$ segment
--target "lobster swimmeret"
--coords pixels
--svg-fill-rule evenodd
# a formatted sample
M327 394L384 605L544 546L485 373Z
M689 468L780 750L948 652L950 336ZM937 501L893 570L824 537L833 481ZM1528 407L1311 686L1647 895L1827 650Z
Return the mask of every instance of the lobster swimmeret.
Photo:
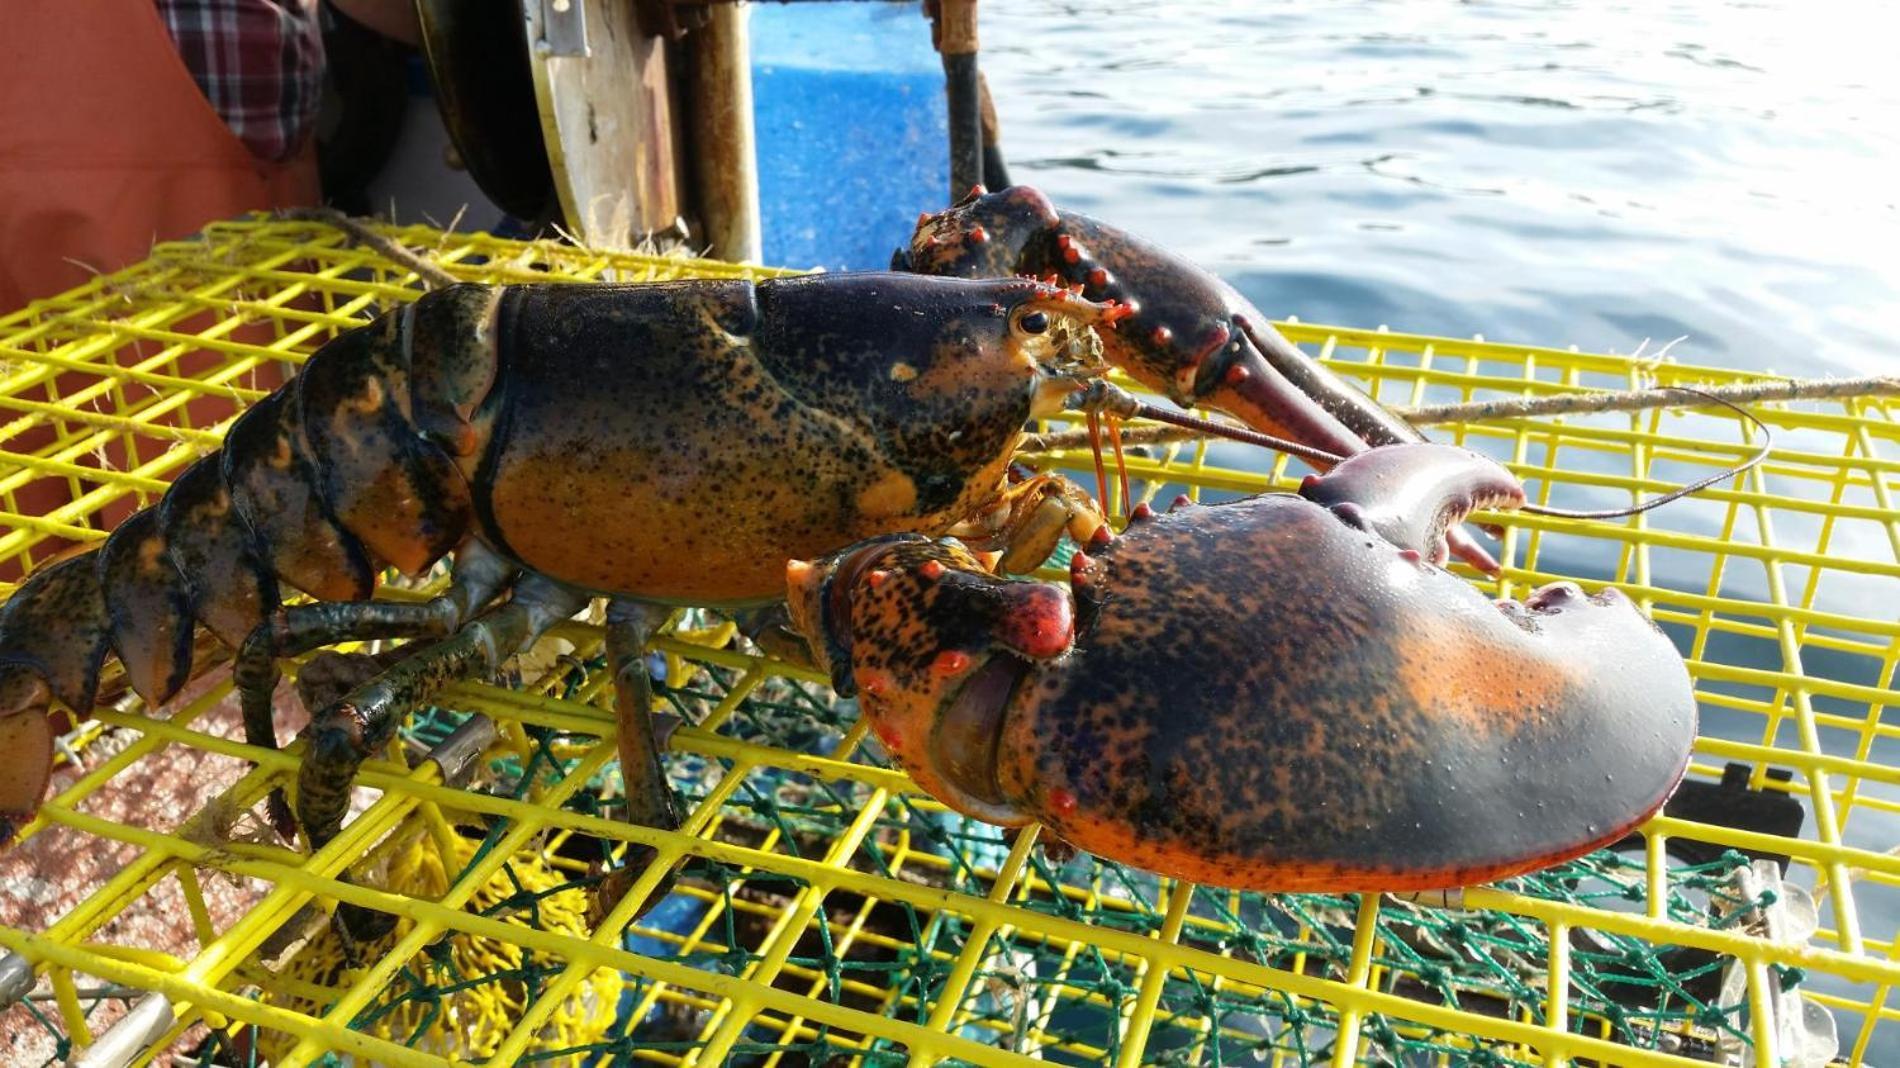
M272 702L280 659L344 641L389 638L440 639L314 716L299 782L296 821L314 845L335 835L356 767L391 736L406 706L456 677L485 675L594 595L611 597L608 637L632 819L670 827L675 818L651 733L642 646L669 604L738 605L778 600L786 561L892 531L953 532L1041 560L1065 531L1089 539L1103 519L1081 492L1050 476L1010 485L1006 468L1027 420L1052 413L1102 367L1094 325L1108 309L1041 283L868 274L638 285L457 286L430 294L322 347L293 381L243 414L220 450L185 469L158 504L123 523L101 547L35 573L0 611L0 844L37 809L51 770L54 700L82 715L94 707L103 659L116 653L130 685L153 707L171 698L191 675L194 628L201 625L234 650L248 741L273 747ZM454 553L450 591L421 604L368 601L384 564L417 574ZM273 795L272 818L287 835L294 829L284 800ZM284 607L288 587L309 594L317 603Z
M1275 331L1266 316L1224 281L1168 250L1097 219L1056 209L1045 195L1031 187L1017 186L991 193L978 187L950 210L920 216L910 245L894 254L892 267L926 274L962 277L1032 277L1076 287L1089 299L1118 301L1128 313L1104 339L1105 359L1184 408L1200 405L1225 411L1255 429L1347 457L1376 445L1423 442L1418 430L1308 356ZM1499 565L1486 550L1461 529L1447 534L1451 551L1476 568L1494 574Z
M1446 558L1445 531L1477 505L1521 505L1519 486L1498 464L1451 446L1414 443L1365 451L1289 493L1138 515L1121 537L1073 557L1070 587L994 576L958 544L914 535L889 535L788 570L792 615L844 693L856 690L880 740L922 788L965 815L1007 826L1039 821L1064 840L1098 855L1193 881L1244 889L1346 892L1438 889L1475 884L1542 867L1616 841L1661 806L1686 770L1697 710L1685 665L1670 641L1615 589L1588 597L1569 582L1544 587L1524 601L1488 602L1470 585L1433 564Z

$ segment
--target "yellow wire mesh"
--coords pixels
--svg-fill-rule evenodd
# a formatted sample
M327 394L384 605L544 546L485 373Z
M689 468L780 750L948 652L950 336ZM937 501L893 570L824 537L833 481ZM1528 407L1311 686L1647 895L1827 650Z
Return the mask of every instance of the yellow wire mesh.
M1435 1061L1681 1063L1683 1055L1786 1054L1793 1039L1777 992L1792 988L1835 1020L1843 1059L1900 1050L1890 997L1900 885L1900 728L1884 722L1900 652L1899 403L1853 400L1762 407L1777 442L1768 463L1690 501L1616 523L1511 518L1496 590L1512 596L1557 577L1620 584L1684 645L1704 712L1692 779L1713 782L1729 762L1746 765L1748 787L1797 799L1806 814L1799 838L1662 816L1645 826L1632 871L1614 896L1544 895L1520 885L1471 891L1461 904L1528 938L1528 994L1492 1013L1426 981L1398 921L1437 910L1350 898L1325 917L1289 905L1291 956L1254 953L1242 896L1126 878L1111 866L1044 863L1031 833L964 855L935 848L920 818L979 837L887 767L850 716L803 733L810 745L768 744L740 726L760 694L824 692L801 671L679 630L658 641L675 680L715 680L670 746L701 778L682 832L667 834L608 820L575 800L610 778L613 744L596 628L577 622L559 629L569 652L541 663L524 691L464 684L441 702L499 724L498 754L523 764L552 751L563 773L524 776L515 792L452 785L395 751L360 775L362 811L315 857L248 830L243 814L294 773L297 752L256 752L235 739L220 682L161 719L126 704L97 717L121 744L91 747L24 837L57 836L65 855L116 848L125 861L92 879L73 908L0 927L0 943L42 979L38 993L3 1019L82 1047L96 1037L97 1006L161 994L169 1011L132 1058L144 1063L207 1026L230 1057L302 1065L333 1056L415 1067L545 1056L587 1064L586 1034L613 1040L612 1061L809 1063L814 1047L844 1061L1224 1063L1240 1048L1273 1062L1390 1063L1404 1047ZM419 290L414 276L322 226L254 221L214 225L199 240L161 245L146 262L0 320L0 578L9 584L69 543L92 543L216 442L235 410L264 394L325 340ZM1499 421L1447 428L1447 436L1507 461L1544 503L1599 508L1665 489L1749 452L1750 428L1723 414L1650 413ZM1285 323L1287 334L1394 405L1661 382L1744 382L1744 372L1554 349ZM1604 941L1653 954L1701 950L1743 979L1744 1011L1634 1043L1581 994L1575 948ZM1819 928L1781 938L1672 907L1671 847L1686 843L1791 857L1790 878L1819 902ZM603 253L413 228L384 231L466 279L495 282L767 275L711 262ZM685 923L628 917L659 884L659 865L597 929L530 892L591 871L580 840L646 844L699 865L671 898L691 903ZM534 965L533 975L479 1004L480 1026L430 1022L428 1042L373 1008L411 976L459 953ZM1128 461L1142 497L1253 492L1288 483L1287 466L1246 451L1172 445ZM222 791L191 819L103 813L115 780L184 754ZM355 964L282 946L338 900L395 914L397 932ZM129 940L114 924L163 897L182 952L163 954ZM785 802L788 778L829 830L752 820L761 790ZM410 875L343 879L366 854ZM217 916L205 889L220 880L246 891ZM36 875L0 861L0 902ZM1037 457L1043 466L1087 467L1084 455ZM1272 1029L1244 1018L1274 1005Z

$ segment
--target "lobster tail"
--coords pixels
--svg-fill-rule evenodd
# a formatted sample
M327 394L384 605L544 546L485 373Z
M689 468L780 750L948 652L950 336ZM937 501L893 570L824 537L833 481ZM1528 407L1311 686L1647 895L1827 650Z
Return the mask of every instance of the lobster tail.
M166 549L189 591L193 616L227 646L237 647L280 601L276 578L251 550L253 538L233 510L231 495L220 476L220 457L214 454L192 465L175 482L155 509Z
M365 601L385 560L413 573L427 568L462 541L471 522L470 492L455 458L471 456L485 440L469 420L496 380L491 328L499 295L486 287L458 286L431 295L324 346L293 381L256 404L233 424L223 449L195 462L176 479L157 505L122 522L98 552L74 556L32 575L0 609L0 777L0 846L37 807L50 775L55 728L48 713L55 701L83 716L93 708L106 653L117 652L131 688L154 707L174 697L192 675L195 627L201 624L225 646L238 650L281 605L282 582L324 601ZM268 713L256 724L247 712L247 734L256 744L270 744ZM424 376L412 399L411 379Z
M473 516L472 497L466 478L437 440L420 432L413 418L408 351L413 313L395 312L365 328L339 338L308 363L293 384L301 410L304 441L314 462L315 487L342 527L358 536L369 552L411 575L424 571L462 540ZM432 298L430 304L464 297L459 288Z
M50 701L55 698L75 710L91 709L108 643L109 625L93 554L87 552L44 569L24 583L0 611L0 752L8 756L0 762L0 846L11 839L18 825L36 809L50 777L55 730L49 716Z
M76 555L36 572L0 609L0 754L0 845L5 845L38 805L50 777L55 728L49 711L55 700L82 718L96 705L102 665L108 653L117 652L131 687L152 706L171 699L191 676L194 622L202 622L222 642L236 647L279 601L275 576L256 562L249 532L234 512L215 454L189 467L155 508L137 513L118 527L100 550Z
M46 791L53 764L53 744L56 734L47 711L48 693L45 679L31 666L22 662L0 663L0 701L6 702L5 711L0 713L0 749L9 759L0 762L0 848L10 843L23 823L33 815Z
M107 540L98 560L98 575L111 628L112 645L124 667L129 685L154 708L173 697L188 679L192 663L193 623L189 588L169 555L157 511L146 509L121 524Z
M107 651L110 626L97 571L98 557L84 552L41 570L26 581L0 611L0 666L24 666L38 672L52 696L74 710L85 711L93 707L102 662ZM0 706L0 717L15 711Z
M361 542L340 525L317 490L315 466L304 441L300 400L295 388L286 388L266 397L242 415L230 429L222 455L222 477L231 494L233 507L252 534L253 549L285 582L320 600L363 600L374 590L376 565Z

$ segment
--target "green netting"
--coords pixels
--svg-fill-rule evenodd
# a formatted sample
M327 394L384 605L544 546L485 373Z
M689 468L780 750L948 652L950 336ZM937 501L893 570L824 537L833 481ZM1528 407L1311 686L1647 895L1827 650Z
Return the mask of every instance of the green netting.
M1119 1019L1132 1009L1139 977L1116 953L1032 936L991 934L986 962L965 995L967 1036L1008 1049L1038 1048L1057 1063L1092 1064L1118 1057ZM1720 994L1727 958L1615 934L1571 931L1569 1028L1647 1050L1747 1045L1745 998ZM1372 963L1381 989L1494 1017L1546 1022L1549 929L1511 913L1387 905L1380 913ZM975 925L968 916L833 893L787 959L787 981L801 989L820 982L826 997L895 1018L924 1022ZM1151 1063L1249 1064L1276 1056L1302 1063L1330 1057L1340 1020L1327 1006L1272 990L1249 990L1189 972L1167 977L1144 1058ZM737 976L761 961L762 927L807 885L797 878L696 860L680 871L681 886L626 933L628 947L692 967ZM1183 943L1305 975L1344 978L1351 958L1359 901L1349 896L1237 893L1199 888L1189 907ZM989 893L1010 841L1003 831L900 798L887 801L853 866L981 896ZM443 939L403 970L352 1022L415 1046L450 1000L474 993L515 1008L536 998L561 963L531 954L481 970ZM791 855L817 856L858 813L871 790L860 782L828 782L780 769L755 770L723 805L720 838L755 847L774 835ZM1036 911L1147 936L1161 930L1166 915L1155 876L1087 856L1064 857L1039 848L1030 861L1037 891L1019 903ZM796 752L827 752L853 726L857 709L819 686L775 676L738 701L722 732L755 745ZM534 1063L629 1064L640 1054L686 1055L696 1047L700 1010L667 1002L634 1021L623 1016L649 989L632 982L619 999L613 1037L532 1051ZM1609 910L1640 909L1645 899L1645 862L1638 852L1605 851L1509 884L1520 894ZM1712 861L1669 867L1667 916L1685 924L1728 927L1773 903L1772 891L1740 897L1734 876L1749 860L1732 850ZM1531 1064L1492 1049L1475 1048L1470 1036L1372 1015L1362 1022L1371 1063ZM851 1055L872 1063L902 1063L905 1051L819 1026L792 1038L768 1021L732 1048L734 1061L824 1064ZM617 852L605 841L574 837L551 850L568 863L565 879L528 886L503 865L514 890L484 902L477 911L543 926L542 902L590 889ZM532 752L491 761L485 790L525 798L532 783L562 778L579 762L558 750L594 739L531 726ZM678 716L695 723L730 697L743 672L703 663L678 687L656 678L656 692ZM689 757L676 761L674 785L695 804L734 762ZM419 753L438 743L467 717L449 707L419 713L406 733ZM613 814L618 775L599 774L567 803L576 811ZM550 689L570 699L586 692L605 668L596 656L561 671ZM501 840L506 821L457 825L470 844L465 868ZM942 862L925 868L890 863L898 837ZM839 928L854 922L880 937L843 944ZM685 935L711 911L718 919L690 943ZM372 956L394 940L395 932L360 951Z

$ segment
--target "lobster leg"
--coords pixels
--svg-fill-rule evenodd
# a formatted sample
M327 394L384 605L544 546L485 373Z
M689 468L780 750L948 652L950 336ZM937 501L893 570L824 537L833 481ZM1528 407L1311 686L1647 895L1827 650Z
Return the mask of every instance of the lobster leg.
M505 661L533 642L547 627L582 610L589 600L586 595L531 573L516 587L510 600L481 614L444 640L395 665L389 671L322 711L307 729L309 745L300 770L297 806L298 821L313 851L334 838L347 811L349 788L361 763L390 739L405 711L456 680L493 675Z
M1002 574L1033 571L1052 554L1065 530L1078 545L1092 544L1108 530L1107 520L1087 492L1060 474L1041 473L1002 491L987 515L949 531L979 551L1003 551L995 569Z
M326 649L304 660L298 671L294 687L299 703L307 712L325 708L381 675L403 660L427 647L427 642L411 641L400 646L385 649L375 654L339 652Z
M439 638L447 635L507 586L514 576L513 567L472 541L457 555L453 582L444 593L423 603L367 601L318 603L281 608L253 630L241 647L234 668L234 680L239 691L247 744L271 750L277 747L273 711L273 697L281 678L278 660L340 643L385 639ZM280 788L274 788L266 804L272 824L286 839L294 838L296 823Z
M652 710L652 690L644 659L646 645L670 612L667 608L638 601L616 600L608 606L607 656L614 683L618 746L629 822L670 831L681 825L681 812L668 782ZM625 865L601 882L592 911L597 920L605 917L652 861L655 852L650 846L632 845ZM666 894L664 884L649 896L642 909L649 908Z
M798 667L815 668L816 664L804 637L793 628L786 605L782 600L761 608L739 610L731 613L731 617L741 632L771 658Z

